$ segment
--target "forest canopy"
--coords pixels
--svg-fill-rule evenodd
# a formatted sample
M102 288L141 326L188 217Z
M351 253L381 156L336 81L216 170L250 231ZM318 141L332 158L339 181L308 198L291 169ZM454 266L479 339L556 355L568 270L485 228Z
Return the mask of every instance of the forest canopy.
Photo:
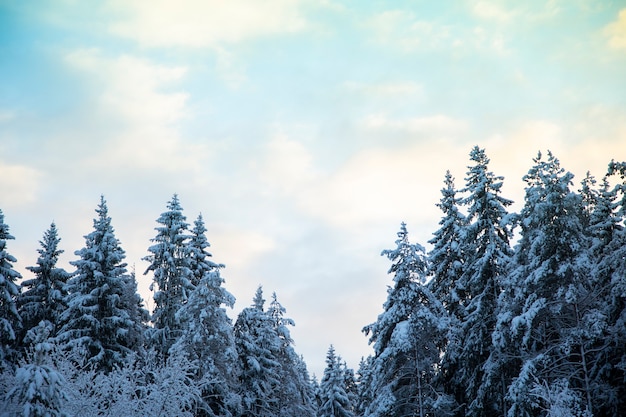
M381 252L390 262L388 296L377 319L362 329L373 350L354 372L330 345L321 381L309 375L304 358L296 352L289 328L296 325L273 292L268 303L260 286L249 304L232 321L226 311L236 303L221 274L225 265L213 261L202 215L189 224L178 196L174 195L156 222L155 235L147 246L145 274L152 279L154 310L147 311L139 294L134 270L129 270L104 197L99 200L92 228L67 271L56 264L62 254L60 232L54 222L43 234L34 264L24 278L13 266L17 261L10 253L9 222L0 210L0 408L7 415L40 416L91 416L136 415L265 417L312 416L616 416L626 408L626 163L612 161L600 180L588 175L577 185L552 152L538 153L526 175L523 206L518 213L508 211L513 202L500 194L504 178L491 172L486 150L474 146L462 188L447 171L439 200L441 219L426 248L409 240L409 226L402 222L393 246Z

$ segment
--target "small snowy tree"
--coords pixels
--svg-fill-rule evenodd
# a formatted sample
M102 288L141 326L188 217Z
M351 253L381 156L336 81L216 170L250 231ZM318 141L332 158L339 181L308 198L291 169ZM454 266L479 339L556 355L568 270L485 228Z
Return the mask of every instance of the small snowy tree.
M318 417L354 417L352 410L355 406L350 401L350 397L346 391L344 373L342 369L341 358L335 355L334 347L331 345L328 351L326 361L326 366L323 378L320 384L320 393L321 405L318 411Z
M273 319L264 311L264 302L262 288L258 287L252 306L243 309L239 315L234 327L235 341L241 367L239 378L243 409L243 417L275 417L279 412L278 408L279 404L276 392L281 384L281 365L277 356L282 343L274 327Z
M153 282L150 288L154 293L155 306L152 318L154 328L151 337L157 348L162 355L167 355L168 350L182 334L182 326L176 316L178 309L187 302L190 293L194 287L194 274L191 268L191 259L188 242L190 237L187 231L189 226L184 215L177 195L174 195L167 205L167 211L161 214L157 221L160 226L156 227L157 234L148 250L151 254L142 259L150 263L144 274L153 272Z
M51 363L49 355L53 351L54 347L49 338L53 330L53 325L47 321L41 321L39 325L29 330L25 342L30 344L31 348L28 354L28 363L17 369L14 388L8 393L8 397L17 403L19 411L19 416L28 417L59 417L68 415L63 411L67 396L64 389L65 381L63 377Z
M60 255L64 252L57 247L60 241L55 223L52 223L40 242L41 247L38 251L39 255L36 266L27 267L28 270L35 274L34 278L22 281L22 291L17 300L18 310L23 321L22 331L24 336L32 328L36 326L43 320L48 320L54 326L51 337L55 337L60 314L66 307L63 302L66 295L65 286L71 275L63 269L56 266Z
M267 313L271 320L280 343L275 357L280 365L279 371L281 383L275 391L278 404L279 415L285 417L296 415L304 417L308 416L313 417L315 413L308 375L305 363L297 354L293 347L293 343L288 326L296 326L292 319L284 317L286 310L279 302L274 291Z
M16 299L19 294L19 287L15 282L22 277L12 266L12 262L16 262L16 258L9 254L6 249L7 241L15 238L9 234L9 227L4 221L4 214L0 209L0 372L2 369L6 360L15 364L15 352L16 332L20 325L21 321L16 304Z

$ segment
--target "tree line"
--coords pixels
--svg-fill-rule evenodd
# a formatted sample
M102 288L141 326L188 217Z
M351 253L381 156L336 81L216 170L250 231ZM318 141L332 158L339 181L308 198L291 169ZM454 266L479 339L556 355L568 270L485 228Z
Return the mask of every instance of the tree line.
M295 352L288 327L295 325L273 293L268 307L260 286L250 306L242 310L233 324L225 311L236 300L223 286L222 265L212 261L202 215L189 225L176 194L157 221L156 235L144 259L153 278L155 310L149 315L139 296L134 272L127 269L124 252L115 236L104 197L99 202L92 232L85 236L85 247L77 251L71 274L56 266L60 253L58 231L53 223L44 234L36 266L27 268L33 276L16 284L21 277L11 264L17 261L6 250L7 241L13 239L0 210L0 403L10 416L77 415L85 416L132 415L277 417L490 416L625 416L626 400L626 164L612 161L600 182L588 174L574 191L572 174L563 169L554 154L538 154L525 177L525 202L519 213L508 212L512 202L501 195L503 178L491 173L485 149L473 147L464 186L459 190L448 170L438 205L443 214L427 251L420 243L410 243L407 226L402 222L394 248L382 252L391 262L392 283L378 320L364 327L374 354L362 359L355 374L330 345L321 382L309 376L304 359Z

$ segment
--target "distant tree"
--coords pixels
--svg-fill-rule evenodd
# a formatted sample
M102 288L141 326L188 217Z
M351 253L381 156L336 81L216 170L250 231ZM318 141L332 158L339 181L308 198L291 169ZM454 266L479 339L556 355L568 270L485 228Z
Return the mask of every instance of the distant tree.
M167 205L167 211L161 214L157 221L160 226L156 227L157 236L151 241L155 243L147 250L152 253L142 259L150 263L144 274L153 272L153 282L150 288L154 293L155 306L152 318L154 325L154 330L151 335L152 340L159 352L166 356L169 349L182 334L182 326L176 316L178 309L187 302L190 293L194 287L193 283L197 278L191 268L191 257L188 242L190 237L187 232L189 227L176 194Z
M22 339L29 330L37 326L43 320L48 320L53 326L51 337L55 337L60 314L66 307L63 301L67 294L65 286L72 275L56 265L60 256L64 251L57 248L60 241L55 223L52 223L40 242L41 247L38 251L39 255L36 266L27 267L35 276L22 282L22 291L17 300L18 310L23 321L22 332Z
M211 256L205 249L210 246L205 236L206 231L202 217L198 217L193 232L194 236L190 244L193 255L192 270L195 276L200 276L186 303L177 312L177 321L183 325L181 337L175 342L170 351L183 356L194 366L193 380L200 388L202 401L197 412L197 416L235 416L240 403L236 394L236 376L239 371L237 365L237 355L233 334L233 327L224 307L234 307L235 297L222 287L224 281L219 271L224 265L213 263L207 259Z
M297 355L293 347L293 343L288 326L296 326L292 319L284 317L286 309L279 303L275 291L266 314L271 318L273 327L280 343L276 353L276 358L280 366L279 372L281 384L276 389L275 393L278 403L279 416L286 417L297 415L304 417L308 416L315 417L315 408L306 366L301 357Z
M239 378L244 417L276 417L279 412L279 401L275 393L281 385L281 364L277 355L281 348L282 342L274 327L274 321L264 310L264 302L262 289L260 286L256 291L252 306L243 309L240 313L234 326L235 342L241 368Z
M354 417L352 410L354 406L350 401L350 396L346 391L344 373L342 369L341 358L335 355L334 347L331 345L328 351L326 361L326 366L323 378L320 384L320 393L321 405L318 411L318 417Z
M130 281L124 261L125 253L114 233L105 199L101 197L96 213L98 218L94 219L94 230L85 237L85 247L75 252L79 259L70 263L77 268L75 275L67 283L68 294L64 301L68 308L60 316L61 327L57 334L58 339L64 349L76 348L83 352L86 360L95 365L98 370L109 372L124 363L124 359L137 348L136 331L140 324L134 321L140 314L136 313L138 307L136 299L129 305L125 303L129 301Z
M365 358L361 358L357 372L356 378L357 386L357 400L355 404L355 416L365 416L367 410L370 405L373 396L372 389L372 384L374 376L373 363L373 357L371 355Z
M7 241L15 238L9 234L9 227L4 221L4 214L0 209L0 370L2 370L5 361L15 364L16 359L15 354L16 332L21 324L21 319L17 309L16 300L19 295L19 287L15 282L22 277L13 267L11 262L16 262L16 258L9 254L6 249Z

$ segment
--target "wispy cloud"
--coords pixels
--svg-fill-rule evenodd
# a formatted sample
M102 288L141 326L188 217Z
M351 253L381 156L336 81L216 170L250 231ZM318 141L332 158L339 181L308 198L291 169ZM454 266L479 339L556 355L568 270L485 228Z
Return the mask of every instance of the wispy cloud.
M611 48L618 49L626 49L626 9L623 9L619 12L617 20L607 25L604 29L604 34L608 39L608 43Z
M368 83L349 81L343 85L346 91L374 98L411 95L421 95L423 92L423 86L420 84L413 81L403 81L375 83Z
M383 114L372 114L365 119L363 124L367 129L401 131L408 133L426 133L429 135L437 137L453 133L457 134L466 130L468 126L466 121L457 119L441 114L429 116L406 118L393 118Z
M36 201L38 192L40 188L41 173L37 170L30 166L9 164L0 160L0 178L4 179L0 184L0 195L2 195L2 201L3 207L20 207Z
M110 29L113 34L134 40L145 46L152 47L187 47L196 48L217 46L223 43L231 44L262 36L298 32L308 25L300 8L302 2L289 0L270 0L261 2L253 0L210 1L196 0L183 0L175 2L164 0L147 1L143 0L110 0L109 7L118 13L121 18L111 24Z
M183 91L171 88L185 76L186 67L173 67L154 64L147 60L128 55L109 57L94 49L72 51L66 58L67 63L89 80L95 90L94 95L95 99L93 111L102 121L111 125L100 153L88 161L88 165L113 165L126 167L157 168L170 172L182 169L186 170L193 169L195 165L190 163L189 155L194 155L195 163L202 163L196 159L204 154L205 149L185 144L178 131L178 123L192 115L186 105L189 94Z

